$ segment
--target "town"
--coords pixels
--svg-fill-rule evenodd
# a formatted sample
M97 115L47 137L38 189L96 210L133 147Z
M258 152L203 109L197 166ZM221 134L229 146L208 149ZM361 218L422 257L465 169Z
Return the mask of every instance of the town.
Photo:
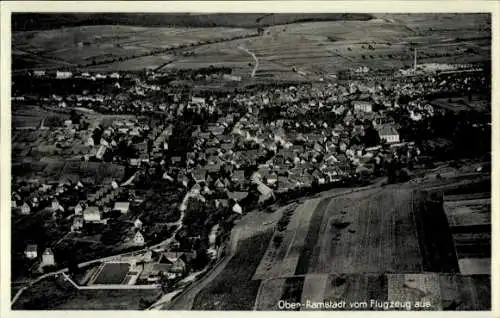
M243 216L259 211L271 214L289 204L299 204L311 197L339 189L421 182L434 169L443 163L468 173L485 172L491 170L491 66L487 63L450 64L440 63L419 63L417 50L412 48L413 57L407 68L383 70L362 66L306 81L284 80L264 83L235 74L230 67L212 66L187 70L144 69L139 71L94 71L66 68L22 71L12 75L12 164L11 191L13 304L24 309L46 309L51 294L29 296L29 285L51 279L66 285L62 290L94 291L127 289L138 291L139 309L151 309L161 300L169 300L212 272L236 248L231 245L233 230ZM286 229L292 215L291 209L276 225L279 231ZM284 237L274 236L273 243L279 247ZM435 180L447 179L446 174L436 173Z

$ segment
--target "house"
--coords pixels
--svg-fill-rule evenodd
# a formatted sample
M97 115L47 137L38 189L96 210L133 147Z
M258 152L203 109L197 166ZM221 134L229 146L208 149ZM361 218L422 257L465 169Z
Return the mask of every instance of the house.
M400 139L399 134L397 131L393 126L389 125L378 126L377 128L380 138L380 139L384 140L389 143L396 143L400 142Z
M225 150L227 153L230 149L231 151L234 147L234 144L231 140L230 142L225 142L220 145L221 149Z
M191 99L191 103L194 104L202 106L205 106L206 103L205 98L192 96Z
M130 203L128 202L115 202L113 209L114 210L120 211L123 214L125 214L129 212Z
M73 223L71 227L71 231L78 231L82 229L84 224L84 221L83 216L75 216L73 220Z
M219 136L223 134L225 130L225 127L223 126L213 126L208 128L208 130L215 136Z
M325 177L319 170L315 170L312 174L312 175L318 183L319 184L324 184L326 181Z
M31 207L25 202L21 207L21 214L25 215L29 215L31 211Z
M79 203L74 207L74 211L75 215L82 215L83 209L82 205Z
M244 181L245 181L245 174L243 170L237 170L233 172L231 176L231 181L235 183L240 183Z
M259 202L263 202L269 199L274 198L274 194L272 190L267 186L261 182L258 182L257 189L258 190L260 194L259 198Z
M266 177L265 177L267 185L273 185L277 183L278 179L278 175L274 172L272 172Z
M372 112L372 105L370 102L364 101L353 101L352 104L354 108L355 111L362 112Z
M179 156L173 156L172 155L171 160L172 165L177 165L181 163L182 162L182 158Z
M242 214L242 207L237 203L235 203L232 208L232 210L233 212L238 214Z
M31 259L36 259L38 255L37 254L37 245L35 244L29 244L28 246L27 244L25 251L24 250L25 256L26 258Z
M137 231L134 236L133 241L134 244L138 246L141 246L145 244L145 240L144 237L140 231Z
M99 147L99 148L96 154L96 158L102 160L104 155L105 154L107 149L106 146L101 144Z
M215 202L216 208L223 207L221 208L225 208L229 207L229 203L227 199L216 199Z
M195 195L196 195L200 194L201 190L201 187L199 183L196 183L191 189L191 193Z
M162 269L163 273L181 274L180 275L185 273L187 268L186 263L187 255L182 252L164 252L160 257L157 264L163 265Z
M211 163L205 166L205 170L206 169L208 173L215 173L219 172L221 167L222 167L222 163L217 161L218 162L212 163ZM207 176L207 180L208 182L208 177L210 176Z
M55 260L54 255L51 249L50 248L46 248L42 255L42 261L41 265L42 267L49 266L55 266Z
M83 217L86 223L87 222L100 222L101 220L101 213L98 207L94 206L88 206L83 212Z
M327 155L324 159L324 163L325 162L331 165L332 164L337 163L339 160L332 154L328 156Z
M220 178L219 178L215 181L214 185L217 189L221 189L225 188L225 184L222 182Z
M199 168L194 170L193 169L192 174L193 179L196 183L205 182L206 180L206 176L207 172L206 169Z
M59 210L60 206L61 207L58 200L56 199L58 198L54 198L52 201L51 205L51 209L54 210Z
M240 191L235 191L233 192L228 192L228 196L229 198L235 200L233 201L239 202L241 201L248 196L248 192Z
M47 75L45 74L47 73L43 70L36 70L33 72L34 76L39 77Z
M179 182L185 187L187 188L189 184L189 180L190 181L188 177L187 176L183 174L179 174L178 177Z
M136 219L134 222L134 227L138 229L142 228L142 224L143 224L141 220L140 219Z
M72 77L74 75L70 72L60 71L56 71L56 78L59 79L67 79Z
M222 78L227 81L240 81L242 80L241 76L237 76L228 74L223 74Z

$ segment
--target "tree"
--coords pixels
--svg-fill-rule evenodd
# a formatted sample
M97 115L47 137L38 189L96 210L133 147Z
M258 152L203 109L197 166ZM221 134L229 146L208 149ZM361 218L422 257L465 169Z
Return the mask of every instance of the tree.
M154 302L154 301L150 299L146 299L142 297L141 297L139 301L139 308L140 310L144 310L148 308L155 303Z
M364 139L363 141L366 146L369 147L378 146L376 145L380 144L380 137L378 131L371 125L366 129L365 130L365 134L363 138Z
M280 234L276 234L273 239L273 241L275 248L278 248L281 244L283 240L283 236Z

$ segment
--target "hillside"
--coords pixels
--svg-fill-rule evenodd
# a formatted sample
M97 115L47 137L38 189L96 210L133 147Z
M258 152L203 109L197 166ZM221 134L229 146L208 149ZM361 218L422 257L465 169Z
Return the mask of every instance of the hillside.
M216 27L220 26L229 27L237 27L254 28L260 26L256 19L264 15L264 13L224 13L204 14L182 13L149 13L140 15L124 13L87 14L81 13L76 14L36 13L29 13L27 14L14 14L12 18L12 31L19 31L43 30L74 26L97 25L117 25L146 26L155 27L159 26L194 27ZM310 14L275 14L274 17L269 17L262 19L261 24L263 26L286 24L300 22L350 20L355 20L366 21L373 17L369 14L347 13L312 13Z
M464 250L465 243L470 249L486 251L491 247L486 239L471 241L478 236L485 238L489 235L490 211L488 193L489 178L479 175L469 181L453 178L443 182L409 183L382 187L308 200L294 209L283 213L272 235L257 234L249 240L240 241L238 250L227 267L196 296L192 309L203 310L276 310L280 299L305 304L308 300L319 302L347 301L346 310L361 309L381 310L369 300L381 303L389 301L411 302L412 309L439 310L485 310L490 308L490 273L484 265L488 264L490 256L487 252L471 254ZM450 224L457 212L449 209L450 205L462 207L469 204L469 216L485 224L480 230L475 222L472 226L462 224L459 233L457 227ZM249 232L252 223L245 220L256 217L249 215L238 224ZM349 303L368 301L367 307L350 307ZM414 308L417 302L427 302L427 308ZM255 251L251 258L248 251Z

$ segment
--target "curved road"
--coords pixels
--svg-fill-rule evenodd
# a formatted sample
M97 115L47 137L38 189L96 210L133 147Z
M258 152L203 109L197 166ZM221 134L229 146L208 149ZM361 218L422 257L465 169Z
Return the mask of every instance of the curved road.
M244 47L243 46L239 46L239 49L244 51L252 56L255 62L255 65L252 71L251 76L252 78L256 76L255 75L259 65L259 61L256 55L255 54Z
M239 231L240 231L237 224L231 233L229 255L227 256L221 261L204 276L199 280L194 282L169 303L164 305L163 310L191 310L193 306L196 296L214 280L218 275L222 273L225 267L229 262L236 251L238 245ZM385 182L385 178L381 178L373 184L363 187L353 188L340 193L332 194L327 191L317 194L321 197L331 197L349 194L353 192L363 191L379 187ZM305 200L317 198L317 196L310 196Z

